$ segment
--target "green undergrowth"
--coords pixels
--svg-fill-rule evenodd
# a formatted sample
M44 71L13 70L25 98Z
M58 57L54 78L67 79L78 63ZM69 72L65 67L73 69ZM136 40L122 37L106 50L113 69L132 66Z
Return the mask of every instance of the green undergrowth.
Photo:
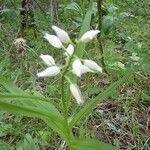
M150 23L143 15L131 17L125 19L118 24L116 28L109 32L104 34L102 39L107 73L97 74L90 74L84 75L80 80L80 86L86 101L89 101L103 91L112 83L116 81L123 76L126 71L133 69L134 73L132 77L127 80L113 93L93 110L88 117L78 123L73 129L73 134L81 138L84 137L97 139L106 143L110 143L123 149L148 150L150 149L150 94L150 67L149 34L150 32L149 27ZM63 56L61 50L55 50L47 43L43 37L43 32L51 32L50 29L51 26L49 22L50 18L49 12L47 12L46 18L37 5L36 5L35 10L36 12L35 19L37 26L36 32L37 37L34 36L34 31L28 28L25 32L24 38L27 42L28 47L27 47L21 52L16 49L14 42L16 38L20 20L18 19L19 11L15 10L15 14L12 18L10 14L12 10L5 13L1 21L3 26L0 29L0 71L2 76L10 80L18 87L31 94L39 96L44 95L46 98L51 97L50 101L58 103L57 108L59 108L60 86L59 76L54 78L38 79L36 75L40 68L45 68L39 57L40 54L52 54L58 63L63 61ZM40 119L22 116L0 111L0 149L5 150L13 149L22 150L24 146L28 150L28 141L31 141L30 146L32 145L33 149L38 145L38 149L60 149L60 147L66 147L64 141L55 133ZM66 13L73 7L64 5L61 6L62 15L68 17L68 21L61 17L62 22L61 26L70 33L72 37L77 36L76 33L81 25L81 21L85 13L82 7L76 10L71 10L76 12L75 17L74 15ZM97 39L93 42L95 44L89 43L86 49L84 57L100 62L101 55L97 46ZM69 113L80 111L80 107L76 105L74 99ZM131 59L132 53L136 53L140 58L139 62L134 61ZM116 61L125 64L125 68L123 69L115 65ZM0 93L8 91L4 87L0 85ZM75 28L69 26L71 19L73 21ZM96 26L96 19L93 19L93 23L92 26ZM14 9L8 1L6 5L7 5ZM19 7L18 2L14 6ZM107 8L104 4L104 10ZM129 11L123 9L123 6L122 11ZM111 16L107 11L107 15ZM79 17L75 18L76 14Z

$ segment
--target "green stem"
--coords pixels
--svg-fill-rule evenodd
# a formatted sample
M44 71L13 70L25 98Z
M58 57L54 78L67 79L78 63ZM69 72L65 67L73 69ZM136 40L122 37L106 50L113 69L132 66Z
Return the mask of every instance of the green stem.
M102 57L101 58L101 62L103 69L105 72L106 74L107 72L104 58L104 53L102 43L102 41L99 33L97 40L98 40L98 46ZM98 28L101 32L102 28L102 0L97 0L97 4L98 16Z
M67 130L68 140L67 138L67 143L70 149L71 149L71 140L73 137L71 129L69 128L68 119L68 108L67 103L65 97L65 77L66 79L65 75L68 73L68 69L70 65L74 54L73 55L68 58L70 59L66 62L66 66L64 72L62 73L61 84L61 94L62 104L64 115L66 128Z

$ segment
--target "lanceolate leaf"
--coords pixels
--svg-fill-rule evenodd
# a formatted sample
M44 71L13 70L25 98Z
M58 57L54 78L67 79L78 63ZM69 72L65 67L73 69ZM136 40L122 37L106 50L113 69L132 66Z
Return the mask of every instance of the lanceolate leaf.
M9 95L4 96L4 94L0 94L0 110L18 114L31 117L37 117L43 119L48 125L49 126L56 132L57 132L65 139L67 138L66 133L65 123L63 118L53 105L49 103L43 101L39 101L38 98L35 102L35 100L22 98L21 97L18 99L14 97L16 96L11 95L9 98Z
M89 30L91 22L91 18L93 13L94 5L93 6L93 1L91 1L89 5L89 7L85 16L81 29L79 34L79 38L87 31ZM83 54L85 48L85 44L83 43L79 43L76 48L76 55L79 57L81 57Z
M77 150L116 150L118 149L113 146L109 144L104 143L96 140L90 139L77 139L72 143L74 144L72 144L74 149Z
M7 81L4 77L0 76L0 84L4 86L5 89L12 93L15 93L20 94L25 93L23 90L19 89L16 85L11 82L13 81L8 80Z
M77 114L72 117L72 121L70 123L70 128L71 128L80 120L87 115L91 113L91 111L95 108L97 104L101 102L106 98L112 94L112 91L113 93L115 89L120 85L128 78L129 78L132 73L133 72L129 71L125 74L126 75L119 80L109 86L105 91L101 93L96 97L95 98L90 100L90 102L85 105Z

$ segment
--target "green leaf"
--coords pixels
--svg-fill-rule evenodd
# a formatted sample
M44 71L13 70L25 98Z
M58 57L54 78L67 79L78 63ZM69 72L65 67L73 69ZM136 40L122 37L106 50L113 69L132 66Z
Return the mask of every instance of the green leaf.
M66 126L63 124L65 124L64 119L55 107L51 104L50 103L38 100L38 97L36 100L36 96L34 99L34 96L22 96L21 98L21 95L5 94L0 94L0 110L6 111L10 112L27 116L32 117L37 117L43 119L48 125L50 127L56 132L57 132L65 139L67 139L66 130ZM8 101L9 99L9 103Z
M32 150L30 149L34 150L37 150L37 147L31 135L30 134L26 134L25 137L23 145L24 150Z
M104 143L96 140L90 139L78 139L74 141L72 145L75 145L72 147L76 150L116 150L118 149L113 146L109 144Z
M14 148L10 146L10 145L6 143L1 140L0 141L0 150L14 150Z
M14 93L20 94L24 94L25 92L17 87L16 85L12 83L13 82L9 80L4 78L3 76L0 76L0 84L4 86L6 90L10 92L16 94Z
M0 93L0 100L3 100L1 99L6 100L17 101L25 106L29 106L27 105L31 106L40 107L38 108L43 109L45 110L54 112L56 114L60 115L59 111L55 108L55 106L51 103L49 99L43 97L26 95L27 94L23 95L24 94L20 95L7 93Z
M84 19L83 22L79 35L79 38L86 32L89 30L91 22L92 14L93 14L94 6L93 1L91 1L89 5L89 7L86 14ZM83 54L85 47L85 43L78 43L77 46L76 50L76 54L78 57L82 57L83 55Z
M91 113L91 112L97 105L98 104L104 100L105 99L113 93L111 92L114 92L119 85L120 85L127 79L132 75L132 71L128 70L128 72L123 76L125 77L123 77L114 83L109 86L105 91L101 93L93 99L89 100L91 101L85 105L78 113L73 116L72 115L72 119L70 123L70 128L71 128L79 121L84 117L89 114Z

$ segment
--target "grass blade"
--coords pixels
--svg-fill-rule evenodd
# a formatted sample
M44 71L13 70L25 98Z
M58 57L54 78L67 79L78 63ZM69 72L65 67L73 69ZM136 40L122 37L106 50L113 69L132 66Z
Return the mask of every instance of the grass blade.
M84 19L83 22L79 35L79 39L86 31L88 31L90 27L91 21L92 16L94 7L93 1L91 1L89 5L89 7L86 14ZM85 43L78 43L76 50L76 54L78 57L82 57L83 55L83 54L85 47Z
M109 144L104 143L96 140L90 139L76 139L73 144L74 145L74 149L77 150L116 150L118 149L113 146Z

